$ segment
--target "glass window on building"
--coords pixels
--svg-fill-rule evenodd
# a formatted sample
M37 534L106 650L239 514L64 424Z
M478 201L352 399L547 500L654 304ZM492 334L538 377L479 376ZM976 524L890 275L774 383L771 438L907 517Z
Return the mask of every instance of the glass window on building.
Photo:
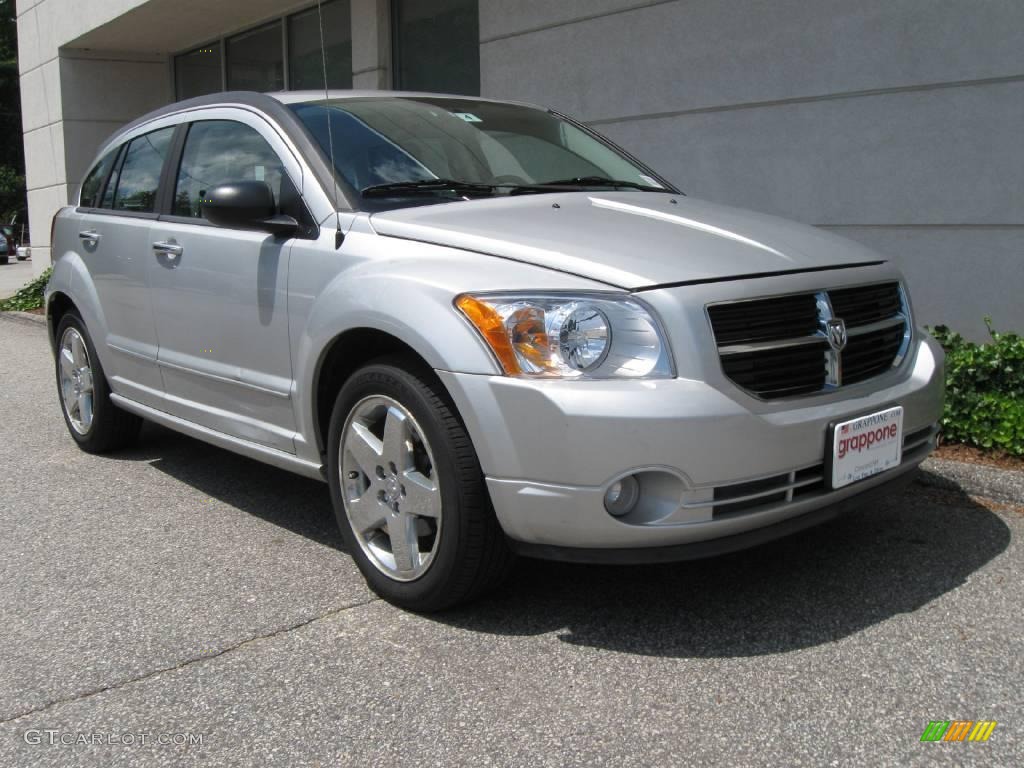
M393 0L395 89L439 92L469 95L480 95L479 18L478 0Z
M175 57L175 80L178 99L184 99L222 91L222 68L221 45L218 41L191 52Z
M227 40L226 62L227 70L227 84L229 90L268 91L280 91L284 89L283 44L281 22L276 22L238 35Z
M321 41L320 24L317 7L291 16L288 21L289 79L289 88L295 90L324 89L324 64L321 57ZM327 84L329 88L347 89L352 87L352 56L350 0L332 0L322 4L324 46L326 50Z

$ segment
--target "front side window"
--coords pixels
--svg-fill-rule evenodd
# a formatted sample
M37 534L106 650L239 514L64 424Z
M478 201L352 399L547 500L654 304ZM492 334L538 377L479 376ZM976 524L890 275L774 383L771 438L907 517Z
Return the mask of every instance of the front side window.
M139 136L131 141L124 156L113 197L113 209L145 213L154 213L156 199L161 173L168 151L174 128L170 127ZM112 179L108 189L114 184Z
M289 179L277 154L255 129L236 121L212 120L195 122L189 129L179 170L174 199L173 213L178 216L202 218L202 201L208 191L219 185L242 181L262 181L267 183L273 193L279 211L286 209L298 194Z
M80 197L80 207L97 208L101 206L103 186L118 155L119 148L107 153L92 169L83 182Z
M424 183L439 179L493 187L489 192L497 194L537 191L537 186L599 186L601 180L622 182L625 186L662 191L664 187L633 161L576 126L541 109L501 103L440 97L359 98L294 104L292 108L328 156L329 150L328 124L332 134L337 172L375 208L399 205L379 201L372 187L405 182Z

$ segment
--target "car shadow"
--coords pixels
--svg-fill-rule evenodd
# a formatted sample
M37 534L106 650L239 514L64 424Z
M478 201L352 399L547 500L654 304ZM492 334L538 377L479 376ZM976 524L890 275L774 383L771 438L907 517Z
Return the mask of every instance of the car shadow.
M912 612L957 587L1010 546L1010 530L999 517L944 479L929 475L888 501L761 547L711 559L650 566L586 566L520 559L506 584L491 595L462 608L426 618L468 631L508 636L525 636L555 633L565 643L635 654L674 657L743 657L796 650L836 641L903 613ZM149 461L155 468L209 496L311 540L344 551L325 484L289 473L147 423L138 448L116 454L118 460Z
M909 613L965 583L969 576L1008 548L1011 531L1001 519L958 489L938 489L919 481L889 501L764 546L718 558L662 565L622 567L569 565L521 559L507 585L492 597L453 612L436 616L435 620L471 631L505 635L529 635L554 632L566 643L634 654L674 657L745 657L796 650L832 642L903 613Z
M146 461L158 470L194 488L204 494L287 530L322 544L345 551L336 523L326 484L279 469L175 432L150 422L144 422L142 433L136 447L109 455L116 460Z

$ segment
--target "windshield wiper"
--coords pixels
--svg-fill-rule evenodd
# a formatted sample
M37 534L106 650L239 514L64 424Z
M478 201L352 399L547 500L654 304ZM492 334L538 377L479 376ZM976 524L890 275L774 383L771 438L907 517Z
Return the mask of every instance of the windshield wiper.
M495 187L491 185L447 179L428 179L424 180L395 182L370 186L361 190L361 195L365 197L386 196L444 191L467 192L482 194L495 194Z
M664 187L649 185L631 181L610 179L599 176L583 176L528 185L523 185L530 187L610 187L629 188L650 191L669 192Z

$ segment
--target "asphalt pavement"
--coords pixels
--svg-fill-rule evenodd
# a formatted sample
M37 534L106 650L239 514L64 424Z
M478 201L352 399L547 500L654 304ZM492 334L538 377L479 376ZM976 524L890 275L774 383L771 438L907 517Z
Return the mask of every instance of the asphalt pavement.
M649 567L583 567L522 560L501 592L456 612L427 617L405 613L371 596L340 542L325 487L157 427L147 427L134 450L101 457L84 454L64 432L43 326L0 317L0 766L240 765L623 766L1024 765L1024 557L1024 498L989 501L967 495L951 480L934 477L883 503L783 541L715 560ZM921 743L929 720L998 720L988 743Z

